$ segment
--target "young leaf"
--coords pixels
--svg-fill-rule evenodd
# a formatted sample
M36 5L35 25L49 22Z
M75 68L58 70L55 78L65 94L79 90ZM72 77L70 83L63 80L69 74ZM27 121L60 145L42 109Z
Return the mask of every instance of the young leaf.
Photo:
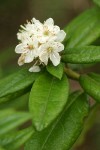
M100 0L94 0L92 1L100 7Z
M4 148L8 150L14 150L18 148L22 145L33 135L34 131L35 130L31 127L24 129L16 132L14 133L7 134L1 137L0 138L0 145Z
M41 75L35 82L33 86L30 94L29 105L30 112L32 113L33 117L33 124L35 125L36 129L40 131L41 130L48 126L58 115L61 112L67 101L69 89L69 86L67 77L64 75L61 80L59 80L50 75L51 74L46 73L46 74Z
M69 150L77 139L80 134L83 127L83 123L84 117L86 117L88 113L88 108L89 108L86 96L87 95L83 94L79 96L79 92L77 96L75 92L72 98L72 95L69 100L69 102L72 101L74 102L69 105L69 108L67 104L65 111L64 109L64 111L52 125L44 130L40 132L36 132L30 140L26 143L25 150L61 150ZM70 100L74 98L74 101L72 100L73 101Z
M69 24L67 28L65 28L65 30L67 34L68 38L67 45L68 48L72 48L78 46L82 46L89 45L94 41L100 36L100 10L97 8L93 8L84 12Z
M84 46L86 47L82 47L70 48L66 49L65 54L62 55L62 60L66 62L73 63L91 63L100 62L100 46Z
M53 66L52 64L48 65L47 64L47 68L46 66L48 72L52 75L58 78L59 79L61 79L63 75L64 66L61 62L58 66Z
M32 84L39 74L37 73L30 73L27 69L23 69L19 71L18 72L8 76L8 77L5 78L0 80L0 103L3 102L10 100L11 100L20 96L24 94L30 90L32 85Z
M17 127L23 123L29 120L30 118L31 120L31 115L29 113L23 112L16 112L12 110L11 109L11 113L9 109L8 111L8 115L7 113L7 110L1 110L0 113L1 114L3 115L0 115L0 136L1 136L6 133L7 133L11 130ZM4 115L5 114L7 115Z
M86 75L82 75L84 76L80 76L80 84L85 91L87 93L91 96L96 100L99 102L100 102L100 82L98 82L92 78Z

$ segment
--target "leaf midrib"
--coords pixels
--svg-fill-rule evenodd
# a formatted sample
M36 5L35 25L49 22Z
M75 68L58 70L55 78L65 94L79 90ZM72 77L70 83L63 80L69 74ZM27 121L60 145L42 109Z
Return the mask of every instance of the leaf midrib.
M49 99L51 92L53 83L55 78L53 77L50 88L48 93L47 100L47 101L44 108L44 112L41 118L42 118L40 124L40 125L43 124L45 116L45 114L47 110L47 105L49 101Z
M65 108L61 115L60 117L59 115L59 117L56 121L52 128L51 129L51 130L45 140L40 150L43 150L44 147L49 138L53 131L56 127L58 123L61 119L64 114L69 108L72 104L74 102L71 103L66 107ZM76 95L78 96L75 98L76 100L79 95Z

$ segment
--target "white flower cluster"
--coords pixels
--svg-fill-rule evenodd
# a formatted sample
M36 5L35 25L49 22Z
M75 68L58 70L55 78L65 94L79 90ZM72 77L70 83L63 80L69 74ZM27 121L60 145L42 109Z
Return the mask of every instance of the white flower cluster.
M57 66L60 62L61 57L59 53L60 52L63 50L64 50L64 45L61 43L64 39L66 35L66 33L58 27L59 26L54 25L54 22L52 18L47 19L43 24L39 21L34 18L30 21L32 22L26 22L28 23L23 26L20 27L22 28L17 35L18 39L19 41L20 39L20 44L16 46L15 51L17 53L21 54L21 55L18 60L18 63L20 66L24 64L25 63L33 63L33 66L28 70L31 72L39 72L40 70L40 65L47 65L48 63L48 59L49 61L50 59L54 66Z

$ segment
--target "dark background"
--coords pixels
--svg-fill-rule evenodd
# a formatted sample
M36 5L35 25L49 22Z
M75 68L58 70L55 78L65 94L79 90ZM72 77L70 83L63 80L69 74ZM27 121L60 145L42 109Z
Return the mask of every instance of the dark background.
M18 56L15 54L14 49L15 47L18 43L16 34L17 34L20 25L26 23L26 20L30 20L34 17L42 22L48 18L52 17L55 21L55 24L59 25L62 28L66 26L71 20L85 10L93 6L93 3L89 0L0 0L0 78L1 78L18 69L19 67L17 63ZM85 136L85 140L82 136L81 141L77 142L76 146L74 146L78 148L72 148L75 150L100 150L100 109L97 109L97 110L94 117L94 123ZM97 72L100 72L100 65L91 68ZM72 84L74 88L72 89L77 89L79 85L78 85L74 82L71 81L71 85ZM86 68L85 71L89 71Z

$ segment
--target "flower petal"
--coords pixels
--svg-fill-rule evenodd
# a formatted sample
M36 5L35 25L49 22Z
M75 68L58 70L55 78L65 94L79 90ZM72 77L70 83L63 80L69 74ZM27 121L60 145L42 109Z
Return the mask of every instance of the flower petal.
M66 33L62 30L60 30L57 36L57 37L56 41L61 42L63 41L66 36Z
M18 61L18 65L21 66L24 64L25 57L23 53L19 58Z
M59 26L54 26L53 28L53 32L54 34L58 34L58 33L60 30Z
M32 22L36 24L41 23L40 21L34 18L33 17Z
M24 52L23 44L20 44L16 46L15 51L15 52L19 54Z
M54 25L54 20L51 18L47 19L44 23L44 25L45 25L49 26Z
M34 65L28 70L31 72L40 72L41 70L39 66L34 66Z
M35 19L34 17L32 20L32 21L35 25L35 27L41 30L43 29L43 25L40 21Z
M64 50L64 45L62 43L58 42L53 42L52 46L55 50L57 52L62 52L60 51Z
M49 46L49 43L47 42L42 44L41 44L38 50L39 55L41 55L43 51L46 51Z
M39 36L39 39L38 39L41 44L43 44L47 42L49 38L49 36L45 36L43 34L40 38Z
M42 63L43 62L46 66L48 63L48 53L44 51L45 52L42 52L39 56L39 57Z
M33 38L33 44L35 48L38 48L38 45L39 43L37 38Z
M60 63L60 58L61 58L59 54L60 53L54 52L50 54L50 59L55 67L56 66Z
M34 57L34 55L30 52L26 54L25 59L25 63L29 63L33 61Z

